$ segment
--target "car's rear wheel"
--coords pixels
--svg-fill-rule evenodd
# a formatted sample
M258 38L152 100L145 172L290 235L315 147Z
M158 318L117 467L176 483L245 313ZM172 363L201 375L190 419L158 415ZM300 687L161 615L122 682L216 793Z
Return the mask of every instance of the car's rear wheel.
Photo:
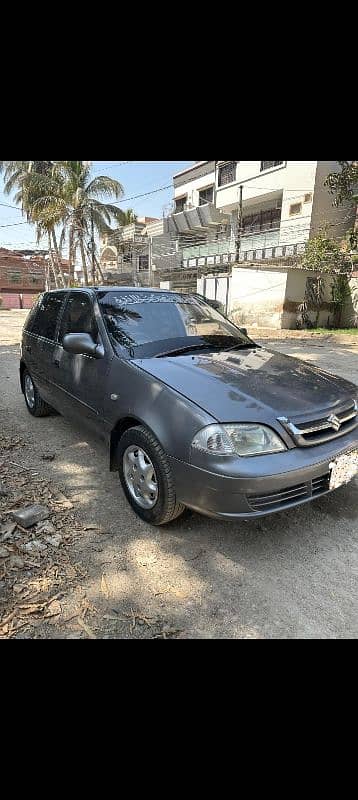
M25 370L23 376L23 385L25 401L28 409L31 414L36 417L43 417L49 415L53 409L42 399L36 387L28 370Z
M169 463L165 453L156 438L143 426L128 429L121 437L118 448L119 475L124 492L128 501L138 516L150 524L159 526L170 522L181 515L186 508L177 501L173 477Z

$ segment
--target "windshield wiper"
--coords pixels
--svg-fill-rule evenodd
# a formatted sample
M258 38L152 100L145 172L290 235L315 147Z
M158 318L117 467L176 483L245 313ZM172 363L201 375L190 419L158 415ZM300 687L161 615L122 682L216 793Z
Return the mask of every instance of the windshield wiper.
M157 354L155 357L158 358L163 358L163 357L179 355L190 352L194 350L201 350L208 349L212 350L214 349L218 349L222 350L222 347L218 345L208 344L194 344L175 349Z
M237 349L256 349L258 346L253 343L251 344L247 342L240 342L242 343L238 343L232 347L225 349L225 352L231 352Z

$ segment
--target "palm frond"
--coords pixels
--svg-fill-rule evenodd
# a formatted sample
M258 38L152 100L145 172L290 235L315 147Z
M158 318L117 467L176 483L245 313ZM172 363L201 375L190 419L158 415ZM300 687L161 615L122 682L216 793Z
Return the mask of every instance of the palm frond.
M122 184L118 181L107 176L97 176L87 185L86 190L87 195L91 197L109 197L113 196L117 199L123 196L124 192Z

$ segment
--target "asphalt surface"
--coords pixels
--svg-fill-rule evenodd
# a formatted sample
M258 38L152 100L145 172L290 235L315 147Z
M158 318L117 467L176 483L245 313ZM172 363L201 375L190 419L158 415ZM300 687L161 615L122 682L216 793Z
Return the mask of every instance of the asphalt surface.
M176 522L162 529L153 528L138 520L126 502L116 475L108 471L108 455L104 447L86 432L74 429L61 415L34 420L28 413L18 383L19 340L24 314L0 312L0 431L9 435L18 434L27 443L21 452L21 461L56 482L73 502L81 521L99 529L89 531L75 547L72 557L85 566L81 588L96 608L95 633L99 638L148 637L150 628L136 626L132 632L115 618L117 613L134 609L140 614L162 620L175 638L356 638L358 631L357 557L358 553L358 480L326 497L294 510L283 512L257 522L223 523L188 512ZM358 383L358 346L302 343L296 341L265 342L268 346L306 359ZM59 634L54 627L48 636L79 639L84 634ZM54 461L44 463L42 456L50 452L56 455ZM103 595L103 575L107 591Z

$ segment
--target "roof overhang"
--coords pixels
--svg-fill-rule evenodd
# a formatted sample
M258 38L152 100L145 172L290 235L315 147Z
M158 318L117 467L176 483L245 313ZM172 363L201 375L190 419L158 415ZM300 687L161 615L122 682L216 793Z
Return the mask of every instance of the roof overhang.
M177 235L180 233L187 233L204 232L229 223L229 217L215 208L214 204L208 202L208 204L174 214L168 218L168 232Z

